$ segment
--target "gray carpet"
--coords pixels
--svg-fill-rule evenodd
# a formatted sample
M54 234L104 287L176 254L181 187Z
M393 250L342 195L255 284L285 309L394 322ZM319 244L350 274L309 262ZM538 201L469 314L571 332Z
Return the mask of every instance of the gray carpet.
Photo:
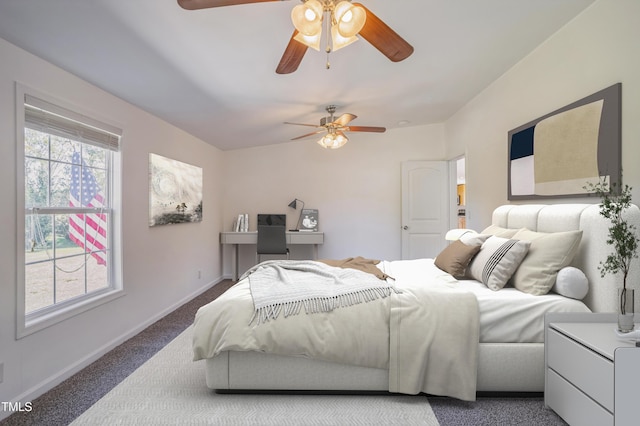
M1 422L0 426L29 425L68 425L85 412L191 325L197 309L217 297L234 283L230 281L224 281L186 304L126 342L116 348L94 363L34 401L32 412L16 413ZM541 394L532 397L479 397L476 402L464 402L448 398L428 397L430 406L441 425L566 425L552 410L545 409ZM265 424L255 421L259 409L274 396L267 395L220 395L209 393L212 398L241 397L236 401L244 401L234 411L233 406L225 406L229 420L238 419L233 423L219 423L224 424ZM390 403L407 404L398 414L398 424L406 424L402 412L413 409L417 406L422 409L426 398L422 396L413 397L382 395L338 395L326 395L319 398L339 398L333 402L346 408L357 406L367 397L377 401L387 397ZM305 395L287 395L292 404L300 404L313 400ZM352 418L345 418L341 424L363 424ZM287 417L289 424L304 424ZM165 424L176 424L175 420L167 418ZM140 424L132 420L120 424ZM315 405L311 404L308 411L313 412ZM282 410L287 410L287 405L283 405Z
M32 402L34 409L30 412L17 412L0 422L0 426L25 426L29 425L56 426L68 425L123 380L192 324L198 308L216 298L234 284L231 280L225 280L177 309L132 338L115 348L84 369Z

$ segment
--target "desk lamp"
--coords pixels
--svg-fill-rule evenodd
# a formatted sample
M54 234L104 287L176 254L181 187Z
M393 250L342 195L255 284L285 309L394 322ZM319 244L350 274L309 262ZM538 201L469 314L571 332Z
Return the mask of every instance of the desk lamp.
M302 210L304 206L304 202L303 201L296 198L293 201L288 204L288 207L290 207L294 209L294 211L297 207L297 202L302 203L301 209L300 210L300 214L298 219L297 224L295 229L290 231L299 231L300 225L301 224Z

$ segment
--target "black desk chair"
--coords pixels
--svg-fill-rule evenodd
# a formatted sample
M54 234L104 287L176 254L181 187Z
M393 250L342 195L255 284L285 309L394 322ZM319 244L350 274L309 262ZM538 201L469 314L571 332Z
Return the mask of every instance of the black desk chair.
M286 231L285 226L276 226L258 225L257 242L257 263L260 263L260 255L286 255L288 260L290 254L286 242Z

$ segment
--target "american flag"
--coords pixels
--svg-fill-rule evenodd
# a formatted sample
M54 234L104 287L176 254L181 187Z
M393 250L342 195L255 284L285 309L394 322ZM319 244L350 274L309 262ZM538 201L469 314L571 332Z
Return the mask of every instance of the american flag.
M69 237L75 244L89 252L97 260L98 264L106 265L107 220L105 214L74 214L69 216ZM74 152L72 159L72 170L69 206L74 207L88 207L99 208L103 207L104 195L91 171L81 159L80 152Z

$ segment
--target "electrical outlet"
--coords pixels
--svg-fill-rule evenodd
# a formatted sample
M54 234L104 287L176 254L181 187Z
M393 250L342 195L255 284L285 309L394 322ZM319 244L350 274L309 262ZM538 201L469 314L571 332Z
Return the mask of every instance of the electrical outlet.
M4 363L2 362L0 362L0 383L4 382L3 381L3 377Z
M201 270L198 270L198 279L201 279L202 278L202 274Z

